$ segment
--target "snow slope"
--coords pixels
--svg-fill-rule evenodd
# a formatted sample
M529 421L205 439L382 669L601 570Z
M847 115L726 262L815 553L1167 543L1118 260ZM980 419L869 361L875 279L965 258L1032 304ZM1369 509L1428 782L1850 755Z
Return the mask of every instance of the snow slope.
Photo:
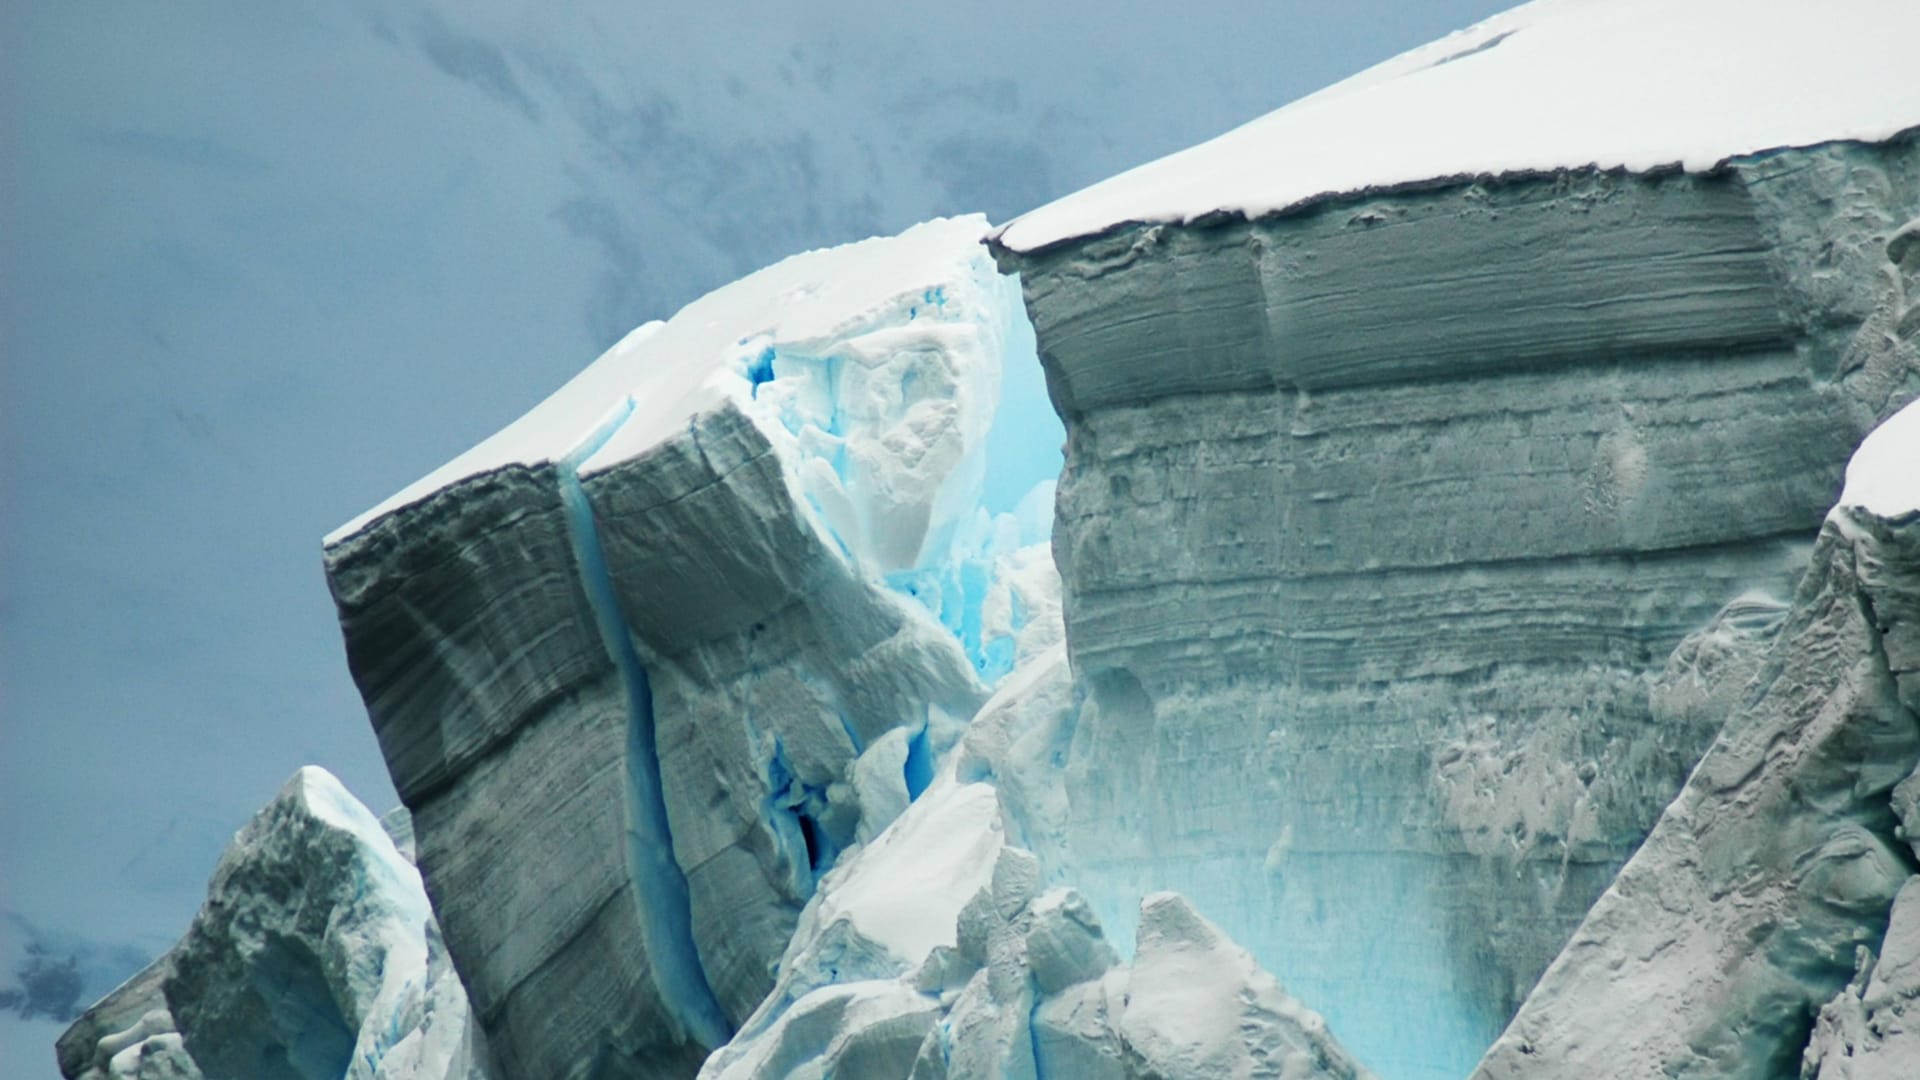
M850 553L892 572L917 566L927 538L950 539L983 499L987 446L1003 368L1000 352L1031 341L1011 279L1000 279L973 243L985 233L985 219L976 215L920 224L898 236L796 255L703 297L666 321L640 326L522 418L338 528L325 539L330 547L386 515L465 479L513 464L530 466L563 461L587 443L596 443L577 463L583 477L632 459L683 428L690 418L728 399L737 403L802 466L794 478ZM1058 472L1058 452L1003 463L995 475L1023 497ZM1044 535L1038 513L1022 515Z
M1401 55L1211 140L1089 187L1014 220L999 231L997 242L1014 251L1030 251L1127 222L1186 222L1220 210L1254 216L1297 205L1318 196L1447 177L1586 166L1643 171L1671 164L1701 172L1732 156L1843 139L1878 140L1920 123L1920 79L1914 76L1911 43L1920 33L1920 4L1897 0L1538 0Z

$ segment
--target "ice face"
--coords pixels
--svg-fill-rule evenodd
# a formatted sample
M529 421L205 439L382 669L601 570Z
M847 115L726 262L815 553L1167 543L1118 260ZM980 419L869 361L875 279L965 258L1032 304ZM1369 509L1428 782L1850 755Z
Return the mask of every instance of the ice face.
M998 419L1003 371L1038 367L1016 285L998 273L980 243L986 222L977 218L923 224L901 236L794 257L635 332L516 424L344 528L327 551L351 661L404 800L414 809L422 867L504 1070L601 1066L678 1072L722 1040L759 1005L803 907L841 858L922 795L988 688L1022 658L1059 642L1059 592L1047 545L1060 428L1036 425L1032 402Z
M644 666L635 651L625 617L620 610L593 514L578 473L580 463L604 445L633 414L630 397L583 443L564 458L558 473L568 537L595 627L619 677L627 708L626 768L627 856L642 923L642 937L661 997L678 1027L701 1045L717 1045L730 1035L730 1025L707 980L693 937L686 878L672 856L673 846L660 773L651 686Z
M1787 597L1858 439L1911 396L1918 370L1910 248L1892 242L1920 212L1914 139L1763 153L1710 175L1568 172L1356 194L1276 217L1136 225L1002 260L1022 273L1050 388L1070 429L1054 524L1076 701L1066 704L1029 801L1059 815L1026 841L1083 892L1123 951L1137 897L1164 887L1204 901L1208 914L1324 1016L1363 1062L1391 1077L1460 1077L1470 1068L1683 783L1718 722L1668 723L1649 692L1675 645L1749 591ZM1524 31L1462 65L1521 42Z

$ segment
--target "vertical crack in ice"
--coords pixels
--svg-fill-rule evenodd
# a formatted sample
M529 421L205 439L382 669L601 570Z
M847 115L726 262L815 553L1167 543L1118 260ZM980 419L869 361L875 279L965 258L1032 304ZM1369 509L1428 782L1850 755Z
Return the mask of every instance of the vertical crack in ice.
M621 679L628 710L626 796L629 871L640 914L640 927L652 976L669 1012L685 1033L708 1050L725 1043L732 1029L708 980L693 937L690 895L685 875L675 859L657 749L650 685L617 597L591 507L579 476L579 465L600 449L634 412L634 401L628 397L616 412L557 465L560 492L582 587L604 646Z
M930 721L922 724L909 740L907 753L903 766L903 779L910 803L917 800L931 784L935 767L928 732Z
M1038 1013L1043 1001L1043 994L1037 980L1029 974L1028 980L1029 992L1031 999L1027 1016L1028 1038L1028 1050L1032 1061L1034 1080L1048 1080L1047 1071L1043 1063L1041 1040L1037 1024Z
M774 363L778 355L774 346L768 345L747 364L745 372L749 382L751 398L757 399L760 387L776 378Z

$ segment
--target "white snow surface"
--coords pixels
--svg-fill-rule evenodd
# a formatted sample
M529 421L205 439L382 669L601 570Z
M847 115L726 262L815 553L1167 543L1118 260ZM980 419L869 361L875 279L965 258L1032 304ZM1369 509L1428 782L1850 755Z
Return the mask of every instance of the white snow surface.
M919 799L871 844L835 872L838 878L817 894L815 924L824 928L845 917L864 938L885 948L907 966L920 964L936 946L954 946L956 921L963 906L990 881L996 858L1005 841L997 794L992 784L956 781L950 764Z
M1259 216L1328 195L1447 177L1588 166L1639 171L1676 164L1695 172L1752 152L1848 139L1879 141L1920 123L1920 83L1912 46L1920 37L1920 2L1895 0L1536 0L1392 59L1215 138L1064 197L1002 226L996 240L1011 250L1028 251L1128 222L1186 222L1218 210Z
M795 255L706 295L665 320L638 327L535 408L510 425L330 533L323 541L331 547L378 519L464 479L515 464L532 466L564 460L631 406L612 438L580 465L583 474L604 470L653 446L698 413L729 398L745 403L756 399L747 368L764 348L798 349L875 330L892 330L897 340L915 320L923 338L956 331L961 319L914 319L916 305L935 306L920 298L957 282L998 281L978 244L988 228L983 215L927 221L900 234ZM979 425L983 430L993 410L990 389ZM990 379L997 388L999 373L996 356ZM890 343L911 350L914 341Z
M1872 431L1863 441L1850 460L1839 504L1863 509L1878 516L1891 518L1920 510L1920 399L1907 405Z

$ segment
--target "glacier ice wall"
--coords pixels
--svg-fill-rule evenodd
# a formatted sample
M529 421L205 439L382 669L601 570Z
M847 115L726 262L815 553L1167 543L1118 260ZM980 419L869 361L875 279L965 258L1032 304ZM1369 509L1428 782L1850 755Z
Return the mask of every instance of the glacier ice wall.
M1650 695L1673 647L1738 595L1787 596L1858 436L1920 388L1920 356L1899 325L1904 284L1883 243L1920 211L1920 153L1903 138L1757 155L1702 174L1571 171L1426 183L1335 198L1251 221L1226 213L1178 225L1126 225L1029 253L997 248L1003 267L1021 272L1051 392L1069 433L1054 530L1073 672L1085 698L1060 726L1064 749L1055 843L1069 875L1123 945L1137 898L1161 887L1208 899L1223 928L1326 1016L1364 1062L1393 1077L1459 1077L1471 1066L1676 791L1718 725L1712 716L1667 724Z
M421 870L501 1068L524 1076L689 1074L764 998L802 907L845 850L874 835L929 784L932 762L958 739L968 716L1018 660L1058 644L1060 595L1046 547L1058 451L1037 452L1031 414L995 420L1007 365L1036 366L1017 286L999 274L980 244L982 218L928 223L899 236L793 257L635 332L520 421L330 536L326 559L353 670L402 797L415 815Z

